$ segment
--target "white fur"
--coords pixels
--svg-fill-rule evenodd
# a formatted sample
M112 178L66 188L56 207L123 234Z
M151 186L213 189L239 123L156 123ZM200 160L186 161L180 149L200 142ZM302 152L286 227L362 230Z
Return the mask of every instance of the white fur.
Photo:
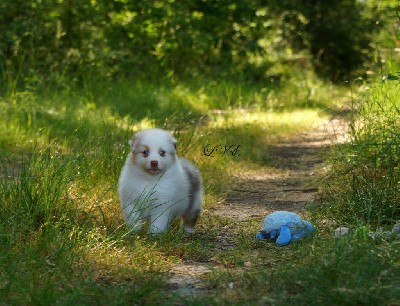
M196 167L187 160L176 156L176 141L168 132L158 129L149 129L138 132L130 142L131 152L128 156L119 178L119 193L126 224L134 230L139 230L146 219L150 222L149 233L161 233L166 231L171 221L177 217L183 217L185 230L190 233L194 232L194 226L201 209L203 188L200 175ZM198 183L198 190L190 195L190 191L193 191L194 181Z

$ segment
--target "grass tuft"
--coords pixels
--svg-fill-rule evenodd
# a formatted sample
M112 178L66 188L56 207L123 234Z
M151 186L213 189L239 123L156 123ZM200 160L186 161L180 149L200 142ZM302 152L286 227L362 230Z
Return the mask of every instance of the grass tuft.
M399 191L400 177L400 144L399 140L400 131L398 119L400 114L399 102L400 94L400 84L396 82L384 82L369 88L363 98L353 105L355 115L349 123L351 140L348 144L337 146L333 154L333 168L327 181L326 192L329 217L345 224L366 224L375 227L394 224L396 220L400 220L400 195Z

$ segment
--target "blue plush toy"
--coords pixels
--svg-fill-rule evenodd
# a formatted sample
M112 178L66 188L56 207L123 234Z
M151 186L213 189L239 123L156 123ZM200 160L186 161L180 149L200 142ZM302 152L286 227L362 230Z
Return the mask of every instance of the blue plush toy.
M257 233L256 238L260 240L271 240L275 241L277 245L282 246L288 245L291 242L297 240L310 234L314 229L311 223L307 221L301 219L301 217L295 213L286 211L277 211L267 215L264 221L264 225L262 230Z

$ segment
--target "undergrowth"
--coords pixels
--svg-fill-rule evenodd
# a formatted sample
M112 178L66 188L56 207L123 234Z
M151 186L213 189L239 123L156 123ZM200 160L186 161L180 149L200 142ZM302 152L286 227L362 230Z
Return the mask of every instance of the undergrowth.
M314 236L284 248L258 242L253 238L260 225L253 220L233 224L229 219L212 215L209 210L225 197L232 183L233 174L250 169L273 169L274 161L265 149L281 138L309 128L319 123L320 115L329 113L330 100L340 95L342 100L349 97L344 90L336 88L329 97L321 98L317 108L294 107L281 90L276 105L267 103L275 98L270 94L264 97L267 104L254 103L255 96L236 87L231 100L243 101L238 104L217 104L225 99L229 88L225 85L213 94L208 91L209 85L189 87L166 85L161 87L138 85L110 89L48 93L23 91L1 98L1 118L0 223L0 263L3 268L0 274L0 301L11 304L98 304L102 305L135 304L215 304L228 303L264 305L311 304L373 304L396 303L399 299L398 283L399 265L398 239L373 239L368 235L379 226L391 227L399 217L397 199L398 171L398 82L385 82L369 89L351 113L351 142L335 148L323 200L313 217L318 232ZM178 154L194 160L201 170L205 187L205 211L194 236L188 236L181 232L179 223L174 223L170 231L154 238L142 232L134 234L124 227L116 186L119 173L129 149L127 141L137 129L156 126L170 130L178 138ZM171 292L167 282L170 269L174 264L189 261L211 263L216 268L204 277L209 295L198 297L185 297ZM341 239L331 238L333 225L346 225L353 228L352 234ZM235 247L227 251L219 247L220 232L228 231ZM232 145L239 146L238 154L223 153L222 147ZM208 157L205 150L208 145L221 147ZM287 87L288 97L294 96L297 89ZM328 89L319 84L313 93Z
M386 81L381 83L370 85L361 98L353 103L353 115L350 119L349 124L350 142L336 147L332 159L332 168L326 189L326 202L329 207L325 212L329 214L329 218L343 224L369 225L375 227L393 225L400 217L400 194L399 190L400 174L399 162L400 150L399 136L400 132L399 124L400 106L399 102L400 94L400 83L396 81Z

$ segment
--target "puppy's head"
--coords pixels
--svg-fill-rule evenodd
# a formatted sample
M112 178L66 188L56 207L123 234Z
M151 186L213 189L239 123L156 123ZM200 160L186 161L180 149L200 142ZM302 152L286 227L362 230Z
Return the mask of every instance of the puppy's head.
M131 148L131 161L147 173L152 175L156 175L163 172L168 169L168 167L175 163L176 157L176 139L169 133L160 129L148 129L137 132L134 136L133 139L129 141Z

